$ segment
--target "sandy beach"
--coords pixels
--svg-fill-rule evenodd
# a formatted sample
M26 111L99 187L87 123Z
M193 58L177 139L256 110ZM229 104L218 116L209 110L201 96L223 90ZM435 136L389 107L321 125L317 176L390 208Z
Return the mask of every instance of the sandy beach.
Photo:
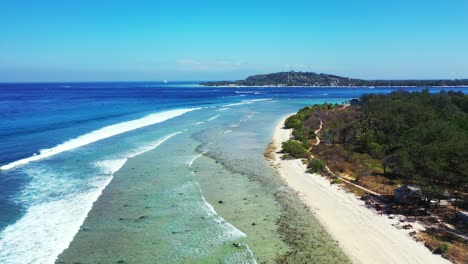
M319 175L306 173L306 166L299 160L281 160L281 154L277 153L281 148L281 143L289 139L291 135L291 130L283 129L285 119L281 119L275 129L272 143L276 150L273 156L272 165L279 173L290 187L298 191L301 198L309 206L318 220L338 243L343 250L354 263L452 263L440 256L432 254L423 244L415 241L408 235L408 231L391 226L399 221L395 219L388 219L385 215L381 216L366 207L363 201L359 200L354 194L347 192L336 185L331 185L327 179Z

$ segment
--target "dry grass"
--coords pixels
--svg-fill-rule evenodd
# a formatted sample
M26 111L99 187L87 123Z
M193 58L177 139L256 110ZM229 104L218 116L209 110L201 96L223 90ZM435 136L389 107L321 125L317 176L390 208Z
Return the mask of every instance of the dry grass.
M419 232L415 237L420 240L424 242L425 246L435 253L441 254L450 260L455 263L468 263L468 244L460 239L440 230L430 229L430 230ZM444 243L448 243L448 250L444 253L440 252L440 249Z

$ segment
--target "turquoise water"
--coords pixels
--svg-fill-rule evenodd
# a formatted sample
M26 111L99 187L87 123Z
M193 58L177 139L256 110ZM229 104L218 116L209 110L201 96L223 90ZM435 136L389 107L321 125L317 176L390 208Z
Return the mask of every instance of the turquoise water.
M110 246L109 241L93 242L89 246L102 249L92 258L104 260L110 256L130 258L133 248L148 248L135 242L156 245L147 257L155 255L153 260L183 262L201 261L253 262L255 258L248 243L242 250L234 250L231 244L237 241L244 243L247 234L216 213L205 199L196 179L197 158L206 165L204 171L216 165L203 161L204 157L216 157L216 161L232 172L241 175L269 173L262 155L271 137L272 128L281 117L309 104L326 102L342 102L368 92L386 93L399 88L372 89L360 88L209 88L183 85L164 85L156 83L95 83L88 84L0 84L2 119L0 140L0 263L52 263L68 247L76 234L77 247L71 246L69 256L80 253L80 240L92 239L101 231L103 237L109 236L109 227L118 227L126 230L113 232L112 238L118 240L122 248ZM133 234L139 234L142 223L153 230L146 239L131 239ZM139 188L146 190L150 186L153 192L142 193ZM106 247L121 251L106 252ZM132 203L140 207L132 209Z

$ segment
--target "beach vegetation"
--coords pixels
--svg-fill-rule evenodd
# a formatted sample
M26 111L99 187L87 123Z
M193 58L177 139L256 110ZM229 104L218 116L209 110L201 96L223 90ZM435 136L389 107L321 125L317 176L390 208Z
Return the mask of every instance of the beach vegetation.
M374 94L364 95L360 98L362 104L339 110L331 104L303 108L293 117L303 122L294 126L300 130L294 133L302 142L306 143L314 138L307 135L318 126L305 120L322 118L324 127L319 136L323 144L313 148L312 152L327 162L331 169L348 174L355 178L364 179L375 175L381 182L373 185L378 189L383 189L380 185L390 181L421 186L424 198L424 206L428 209L431 200L439 200L446 189L466 193L468 186L468 97L461 92L445 91L435 94L425 90L419 92L394 92L383 95Z
M450 244L446 242L444 242L439 246L438 251L442 254L446 254L448 252Z
M342 180L339 178L335 178L331 180L331 184L338 184L342 183Z
M308 164L307 168L309 173L319 173L324 172L326 167L325 163L321 160L316 158L311 158L308 163Z
M290 156L294 158L308 158L309 154L309 153L304 144L299 141L295 140L289 140L287 141L282 143L282 151Z

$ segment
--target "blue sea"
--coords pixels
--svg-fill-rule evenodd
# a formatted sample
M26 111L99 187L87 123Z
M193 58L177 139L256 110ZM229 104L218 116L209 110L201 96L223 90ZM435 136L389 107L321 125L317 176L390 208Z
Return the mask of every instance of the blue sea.
M316 87L310 88L288 87L203 87L194 82L129 82L109 83L99 82L95 83L0 83L0 263L53 263L61 252L67 248L103 191L113 179L113 175L131 158L151 150L157 152L163 144L188 150L191 130L199 134L216 128L221 131L219 137L226 137L243 123L252 131L257 131L264 139L260 144L268 143L274 121L307 105L326 102L341 103L368 93L388 93L396 90L415 91L423 89L394 87L377 88L342 88ZM193 157L187 154L190 167L197 156L195 152ZM459 91L468 92L468 88L444 88ZM430 88L430 92L438 92L442 88Z

